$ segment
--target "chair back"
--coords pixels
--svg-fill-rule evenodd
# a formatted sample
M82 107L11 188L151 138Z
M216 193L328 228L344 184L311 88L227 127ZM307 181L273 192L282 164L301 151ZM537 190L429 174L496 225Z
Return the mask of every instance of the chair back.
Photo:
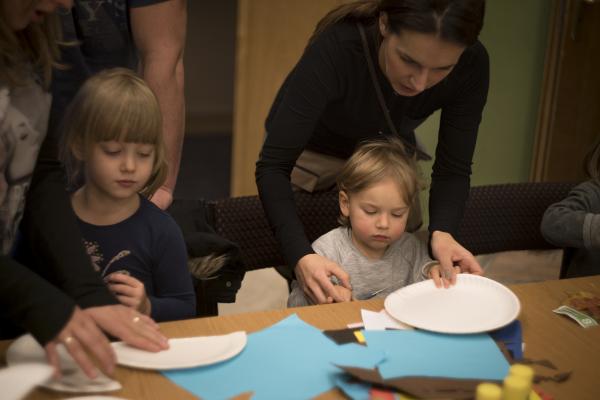
M214 226L216 233L235 243L240 247L247 270L280 266L285 264L284 260L280 253L280 249L269 225L260 200L258 196L246 196L219 200L211 203ZM323 234L336 227L339 214L338 196L336 191L311 193L300 192L294 193L297 213L304 226L309 241L313 241Z
M540 231L540 226L543 215L548 206L565 198L575 183L534 182L527 183L518 183L478 186L471 188L470 195L466 205L463 218L456 236L457 241L474 254L482 254L513 250L532 250L557 248L544 239Z

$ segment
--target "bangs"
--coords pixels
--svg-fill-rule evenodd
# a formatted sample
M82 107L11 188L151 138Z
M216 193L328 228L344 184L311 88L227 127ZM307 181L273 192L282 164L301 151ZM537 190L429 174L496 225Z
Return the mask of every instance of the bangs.
M84 137L83 142L86 148L98 142L114 140L118 141L142 143L158 145L162 140L162 118L158 102L153 93L147 86L143 80L127 70L119 68L102 72L88 80L82 87L74 99L71 105L70 121L65 121L71 131L78 132Z
M118 93L98 93L98 98L94 100L95 105L93 113L87 114L91 117L86 124L87 137L94 142L117 140L116 141L156 144L162 139L162 125L160 109L156 100L151 92L146 93L142 90L123 90Z
M367 142L360 146L347 162L338 176L338 188L349 193L356 193L364 190L388 178L392 178L399 186L404 200L407 205L411 204L414 198L422 187L416 162L407 155L402 144L397 139L389 139L385 141Z

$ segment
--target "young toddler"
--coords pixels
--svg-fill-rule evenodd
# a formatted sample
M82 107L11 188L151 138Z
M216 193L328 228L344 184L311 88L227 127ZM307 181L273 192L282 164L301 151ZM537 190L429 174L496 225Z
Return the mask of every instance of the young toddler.
M340 216L341 226L321 236L312 245L315 252L339 264L351 276L352 292L340 285L334 286L343 299L366 299L374 297L383 297L404 286L431 277L437 286L441 285L439 264L429 257L426 245L413 235L405 231L410 204L420 188L420 184L414 159L407 155L400 141L393 139L368 142L359 147L347 162L338 177ZM309 299L303 292L297 281L293 281L288 303L289 307L301 306L310 304Z

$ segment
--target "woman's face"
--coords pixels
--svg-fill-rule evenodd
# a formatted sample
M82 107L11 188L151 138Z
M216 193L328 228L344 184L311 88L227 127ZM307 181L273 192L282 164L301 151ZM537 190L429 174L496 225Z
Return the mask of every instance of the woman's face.
M438 83L448 75L456 64L465 48L464 46L451 42L442 40L434 34L425 34L414 31L406 30L396 34L387 29L386 18L382 16L379 21L379 26L383 39L379 49L379 65L396 93L403 96L414 96Z
M2 0L3 13L6 19L6 22L12 30L17 31L24 29L32 22L42 22L45 16L54 12L59 7L68 8L72 7L73 0Z

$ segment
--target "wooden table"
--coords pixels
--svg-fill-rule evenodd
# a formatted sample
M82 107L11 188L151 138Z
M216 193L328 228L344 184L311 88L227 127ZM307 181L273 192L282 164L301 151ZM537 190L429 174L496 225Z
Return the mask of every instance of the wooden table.
M570 319L552 312L566 297L568 292L582 290L600 294L600 276L510 286L521 301L522 311L519 318L522 323L526 357L533 359L549 359L562 371L573 370L571 378L565 383L545 382L539 385L544 391L558 399L600 399L600 326L584 329ZM360 308L379 310L383 307L383 300L376 300L241 314L181 321L161 324L162 331L170 337L182 337L198 335L223 334L242 329L250 333L267 327L294 312L307 322L321 329L343 329L348 323L360 321ZM129 399L191 399L196 398L158 373L142 371L125 368L117 368L116 377L123 386L122 390L110 394ZM27 399L58 399L66 396L36 389ZM338 399L344 397L338 390L332 390L319 397L323 399ZM10 342L0 342L0 359L4 361L4 353ZM536 367L539 373L549 376L549 370L542 367Z

